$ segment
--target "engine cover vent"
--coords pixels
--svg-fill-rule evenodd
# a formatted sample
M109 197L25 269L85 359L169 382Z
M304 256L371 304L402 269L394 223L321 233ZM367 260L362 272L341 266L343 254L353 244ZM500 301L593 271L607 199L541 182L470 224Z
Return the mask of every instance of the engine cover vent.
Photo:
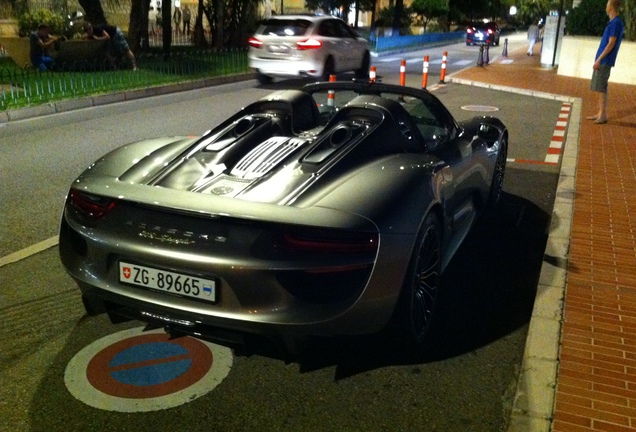
M253 149L240 160L231 171L231 176L247 179L255 179L263 176L293 153L307 141L303 139L289 137L277 136L268 139Z

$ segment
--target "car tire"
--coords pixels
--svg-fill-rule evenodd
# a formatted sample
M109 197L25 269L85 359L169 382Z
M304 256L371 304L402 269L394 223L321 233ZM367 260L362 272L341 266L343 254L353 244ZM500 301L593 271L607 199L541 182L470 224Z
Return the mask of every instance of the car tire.
M256 77L258 82L265 85L267 84L271 84L273 80L273 78L260 72L256 72Z
M439 219L435 214L431 213L425 219L412 254L401 295L401 301L399 313L403 338L408 347L419 347L424 340L430 328L433 319L441 281L442 235Z
M360 68L356 71L356 78L361 79L368 79L369 77L370 61L370 55L368 51L364 54Z
M494 208L499 204L503 191L503 184L505 175L506 167L508 145L507 136L505 136L501 139L500 148L497 156L489 193L488 202L487 204L489 208Z
M329 81L330 75L335 74L335 67L333 59L331 56L327 57L323 70L322 77L323 82L324 81Z

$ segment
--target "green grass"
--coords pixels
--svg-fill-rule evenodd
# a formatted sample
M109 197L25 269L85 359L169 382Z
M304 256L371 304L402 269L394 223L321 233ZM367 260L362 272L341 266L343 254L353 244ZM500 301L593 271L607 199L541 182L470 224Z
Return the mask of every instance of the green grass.
M102 64L70 68L63 64L58 71L41 72L30 69L22 69L9 58L0 57L0 111L64 100L66 99L145 88L179 82L244 73L248 71L246 50L221 51L199 50L175 51L168 60L164 60L160 51L143 54L137 59L138 71L132 71L129 65L115 71Z

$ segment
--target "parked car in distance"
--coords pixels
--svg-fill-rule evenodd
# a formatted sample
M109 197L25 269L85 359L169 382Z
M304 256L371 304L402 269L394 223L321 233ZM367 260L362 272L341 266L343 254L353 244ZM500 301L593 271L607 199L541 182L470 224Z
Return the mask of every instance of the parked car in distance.
M313 77L328 81L330 74L354 70L359 78L367 77L370 64L370 56L368 40L358 36L342 19L325 15L282 15L267 19L261 23L256 32L248 41L249 47L248 56L249 66L255 70L260 83L270 83L273 77Z
M480 23L470 23L466 29L466 45L476 45L485 44L498 46L499 44L501 31L498 25L494 22Z

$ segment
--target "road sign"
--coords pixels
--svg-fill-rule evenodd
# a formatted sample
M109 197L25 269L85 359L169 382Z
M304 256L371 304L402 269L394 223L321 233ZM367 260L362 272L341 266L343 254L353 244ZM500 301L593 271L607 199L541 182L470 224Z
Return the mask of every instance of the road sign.
M120 332L104 337L81 350L68 364L65 373L65 383L70 393L80 401L96 408L113 411L128 412L151 411L175 407L204 395L216 387L228 374L232 365L231 349L186 336L173 339L161 329L144 332L141 327Z

